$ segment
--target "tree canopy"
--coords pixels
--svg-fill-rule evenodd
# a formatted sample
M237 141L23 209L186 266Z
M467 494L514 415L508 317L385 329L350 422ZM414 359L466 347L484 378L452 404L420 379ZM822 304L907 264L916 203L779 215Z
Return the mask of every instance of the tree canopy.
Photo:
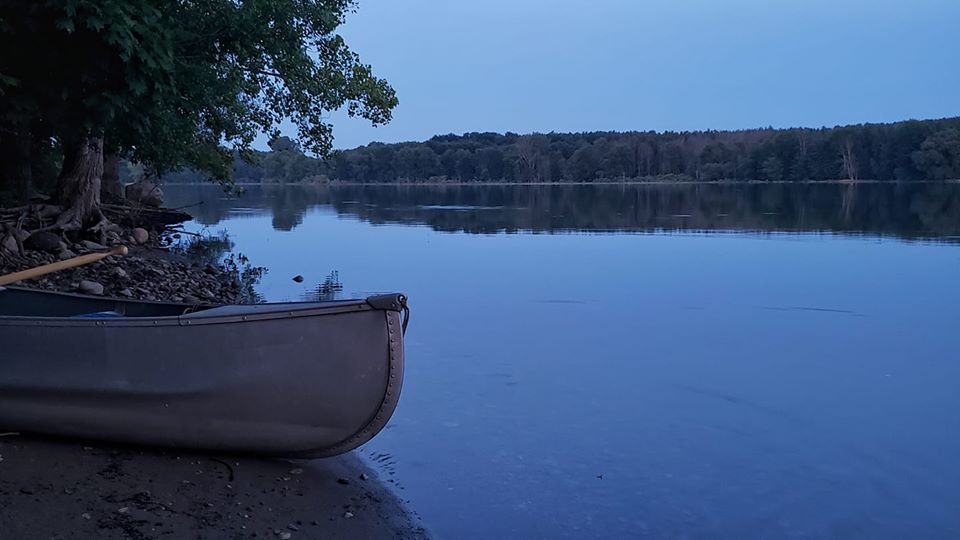
M300 147L322 156L331 150L333 133L328 114L342 108L377 125L389 121L397 100L393 89L354 53L336 31L356 5L353 0L43 0L28 2L5 0L0 1L0 140L34 141L18 148L12 160L32 167L38 151L57 159L58 151L68 160L81 142L100 137L104 149L143 164L156 174L187 167L204 171L217 180L228 180L235 152L246 152L259 134L278 135L280 122L293 122Z

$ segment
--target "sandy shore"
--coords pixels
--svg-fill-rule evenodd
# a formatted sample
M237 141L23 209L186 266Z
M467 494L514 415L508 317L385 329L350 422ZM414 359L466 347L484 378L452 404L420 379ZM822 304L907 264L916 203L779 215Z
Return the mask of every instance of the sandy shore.
M354 454L325 460L290 461L103 446L99 444L4 434L0 436L0 538L133 538L201 538L205 539L238 538L294 539L299 538L427 538L426 532Z

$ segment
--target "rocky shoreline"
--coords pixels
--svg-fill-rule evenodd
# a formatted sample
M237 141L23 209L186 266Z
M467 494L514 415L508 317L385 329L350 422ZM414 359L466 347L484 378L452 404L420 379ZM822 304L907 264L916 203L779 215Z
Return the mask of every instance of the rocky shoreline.
M0 225L0 276L90 253L103 252L116 245L126 245L130 251L129 255L108 257L97 263L62 271L15 284L29 288L149 301L166 301L189 304L220 303L243 303L257 300L252 285L260 271L233 257L221 257L228 249L229 240L223 237L199 238L166 225L153 228L116 226L102 243L88 239L67 240L64 235L42 230L31 232Z

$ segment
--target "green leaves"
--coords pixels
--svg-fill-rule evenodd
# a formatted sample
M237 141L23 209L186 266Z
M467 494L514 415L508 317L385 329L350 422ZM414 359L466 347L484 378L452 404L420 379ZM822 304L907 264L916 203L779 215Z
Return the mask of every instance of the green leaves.
M355 55L335 31L355 5L353 0L35 0L27 10L0 4L0 49L29 51L22 58L0 57L0 118L13 109L50 128L50 136L63 140L93 131L105 134L107 146L157 173L189 166L207 171L212 177L226 182L232 163L232 150L247 151L259 133L278 134L278 126L287 119L297 127L299 147L316 154L330 153L334 131L324 115L341 107L378 125L389 121L397 100L394 90Z
M912 154L912 158L917 167L924 173L927 179L940 180L950 180L960 179L960 129L947 129L933 134L925 139L919 150Z
M21 82L17 78L13 77L0 73L0 86L17 86Z

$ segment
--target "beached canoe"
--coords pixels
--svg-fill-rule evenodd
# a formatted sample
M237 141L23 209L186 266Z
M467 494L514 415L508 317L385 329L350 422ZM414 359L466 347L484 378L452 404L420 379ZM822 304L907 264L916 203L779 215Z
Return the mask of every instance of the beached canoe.
M22 431L137 444L294 457L326 457L346 452L366 442L383 429L397 405L403 374L403 338L408 312L404 295L394 294L337 302L202 306L141 302L9 288L0 293L0 431Z

